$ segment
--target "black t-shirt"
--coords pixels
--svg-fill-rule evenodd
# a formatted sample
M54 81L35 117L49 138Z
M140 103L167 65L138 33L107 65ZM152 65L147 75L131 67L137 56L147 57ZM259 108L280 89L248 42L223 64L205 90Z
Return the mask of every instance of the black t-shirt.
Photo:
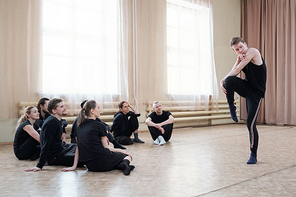
M72 139L73 138L77 137L77 124L78 118L77 116L73 123L71 133L70 135ZM106 123L101 120L102 119L96 118L96 122L97 121L104 125L107 131L110 131L110 126Z
M52 116L49 116L44 122L40 132L40 139L41 151L39 161L37 165L37 167L42 168L46 162L51 160L59 154L63 149L64 148L61 137L63 132L62 123L56 118Z
M32 125L31 124L28 119L22 123L20 125L17 129L15 135L14 142L13 144L14 148L19 148L27 139L31 137L32 138L23 128L28 125Z
M173 115L168 111L162 111L164 112L160 115L157 115L156 112L152 112L148 117L150 117L153 123L160 123L165 121L168 120L170 115Z
M266 71L266 66L264 61L262 57L263 64L262 62L262 65L255 65L254 63L250 62L242 69L246 76L245 79L251 91L254 92L262 98L264 98L264 96L266 89L266 80L267 76Z
M48 112L47 111L44 117L42 116L40 111L38 111L39 113L39 119L35 121L35 124L40 128L41 128L45 120L50 116L52 115Z
M71 134L70 133L71 139L75 139L73 138L77 137L77 125L78 117L76 117L72 125ZM76 143L76 140L75 141Z
M102 144L101 137L107 136L106 130L105 126L98 121L96 120L89 119L82 123L76 128L77 132L77 141L79 153L79 161L82 162L88 161L99 157L107 154L110 150L105 148Z
M128 117L130 116L134 117L138 117L141 115L139 114L135 114L134 112L130 111L126 114L125 115L122 111L118 111L114 116L113 124L110 131L113 132L114 130L114 136L121 136L127 130L128 126Z

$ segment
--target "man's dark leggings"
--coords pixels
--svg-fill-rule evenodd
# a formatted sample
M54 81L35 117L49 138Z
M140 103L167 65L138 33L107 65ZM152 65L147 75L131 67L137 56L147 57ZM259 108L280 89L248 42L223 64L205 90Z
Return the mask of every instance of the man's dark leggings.
M157 137L161 135L162 136L164 136L163 137L166 142L170 140L172 133L173 127L173 123L170 124L168 124L161 127L165 130L164 134L162 134L160 130L154 127L152 127L148 126L148 128L150 132L151 136L153 140L156 140Z
M233 103L234 101L234 92L236 92L242 97L246 98L247 116L247 127L249 131L250 144L250 148L252 152L256 153L258 147L258 143L259 139L258 132L256 126L256 122L260 107L261 102L263 98L257 95L253 92L252 92L248 86L246 81L240 78L233 76L229 76L225 81L225 87L227 91L227 95L226 95L228 103Z

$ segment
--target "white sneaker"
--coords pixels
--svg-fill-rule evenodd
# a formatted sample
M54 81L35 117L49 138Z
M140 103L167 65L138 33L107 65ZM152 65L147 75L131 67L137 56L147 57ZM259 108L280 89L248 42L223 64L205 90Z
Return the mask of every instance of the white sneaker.
M159 145L162 145L166 143L166 142L162 136L160 136L158 137L159 141Z
M154 144L159 145L160 142L158 138L154 141Z

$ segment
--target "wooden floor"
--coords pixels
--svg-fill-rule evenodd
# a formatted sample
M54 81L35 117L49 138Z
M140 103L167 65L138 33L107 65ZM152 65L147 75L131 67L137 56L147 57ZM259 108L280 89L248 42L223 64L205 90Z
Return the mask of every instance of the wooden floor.
M258 163L254 165L246 165L250 153L249 149L248 132L246 126L242 124L232 124L219 126L174 129L171 141L163 146L154 145L149 133L145 132L139 134L140 138L147 142L143 144L136 144L128 146L128 150L134 157L133 163L136 167L129 176L124 176L122 172L118 170L107 172L89 172L84 167L72 172L60 172L61 166L45 166L41 172L24 172L24 168L36 166L37 161L20 161L15 158L11 145L0 145L0 196L107 196L124 196L128 197L133 196L147 197L160 196L176 197L199 196L236 196L296 196L296 158L295 154L296 144L296 127L291 127L258 125L260 138L258 154Z

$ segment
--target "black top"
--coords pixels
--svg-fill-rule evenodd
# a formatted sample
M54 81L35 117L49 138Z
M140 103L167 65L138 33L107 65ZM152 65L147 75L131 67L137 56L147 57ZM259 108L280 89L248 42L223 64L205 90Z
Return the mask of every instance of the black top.
M49 161L54 159L63 149L64 148L61 137L63 131L62 124L58 119L52 116L50 116L44 121L40 134L40 139L41 151L39 161L37 165L37 167L41 168L45 165L46 161Z
M41 128L44 122L51 114L48 112L47 111L44 117L42 116L40 111L38 111L39 113L39 119L35 121L35 124L40 128Z
M247 82L248 86L252 92L254 92L262 98L264 98L264 96L266 89L266 65L263 59L262 57L262 59L263 63L261 65L257 65L251 62L250 62L242 69L246 76L245 79Z
M160 123L165 121L168 120L170 115L173 115L168 111L162 111L164 112L160 115L157 115L156 112L152 112L148 117L150 117L153 123Z
M31 125L30 121L28 120L25 121L19 125L19 126L16 131L13 145L14 147L14 149L19 148L27 139L31 137L32 138L23 128L27 125Z
M88 161L93 159L104 155L108 153L110 150L105 148L102 144L101 137L107 136L107 134L105 126L96 120L89 119L82 123L81 123L79 127L77 127L77 141L79 153L79 161L82 162Z
M76 136L77 138L77 124L78 118L77 116L73 123L72 127L71 134L70 133L71 139L72 139L74 140ZM101 120L102 119L96 118L97 121L104 125L107 131L110 131L110 126L106 123ZM75 141L76 143L76 140Z
M139 114L135 114L134 112L130 111L126 114L125 115L122 111L118 111L114 116L113 125L112 124L110 132L114 132L114 136L120 136L124 134L128 127L128 117L130 116L134 117L138 117L141 115Z
M71 133L70 136L71 136L71 140L73 139L74 140L76 136L77 138L77 124L78 118L77 116L72 125ZM73 143L75 141L70 141ZM75 142L76 144L76 139Z

